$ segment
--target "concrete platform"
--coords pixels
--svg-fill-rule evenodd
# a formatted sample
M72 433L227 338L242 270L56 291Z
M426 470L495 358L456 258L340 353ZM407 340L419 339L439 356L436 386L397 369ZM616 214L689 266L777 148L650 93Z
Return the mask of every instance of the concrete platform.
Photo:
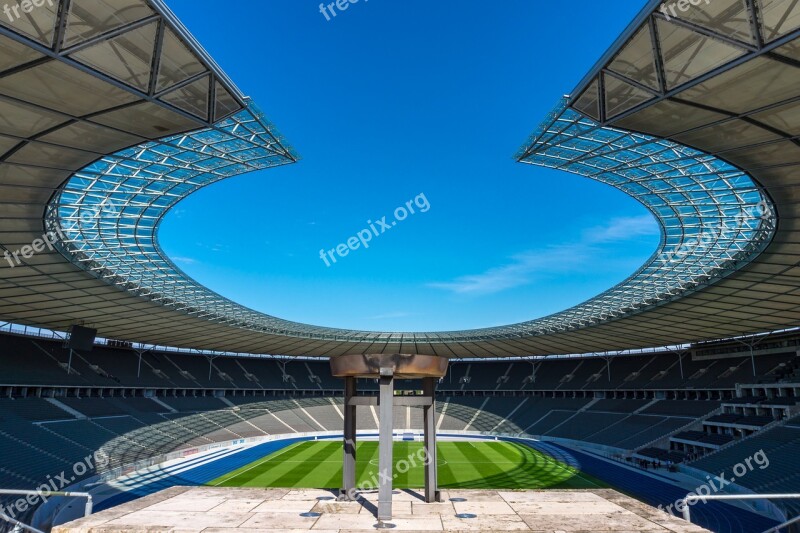
M296 533L310 531L321 533L338 533L375 530L377 493L364 493L360 502L337 502L330 491L310 490L190 487L175 487L55 528L52 533L257 533ZM612 490L599 489L580 491L516 491L442 490L443 503L427 504L421 500L421 491L395 491L393 530L422 532L443 531L531 531L552 533L585 532L703 532L707 531ZM301 513L316 513L302 517Z

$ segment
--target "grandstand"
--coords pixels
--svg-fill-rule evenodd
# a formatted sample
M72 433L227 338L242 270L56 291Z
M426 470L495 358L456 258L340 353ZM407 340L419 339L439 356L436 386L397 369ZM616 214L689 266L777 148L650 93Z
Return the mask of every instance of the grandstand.
M517 162L575 173L619 189L649 209L661 228L661 240L654 256L620 284L572 308L525 322L474 330L404 333L342 329L300 323L257 312L213 292L180 270L158 244L159 221L182 200L206 186L244 173L295 164L300 157L161 0L25 0L0 17L0 361L0 490L41 492L42 486L90 493L100 522L62 526L81 515L71 496L20 501L21 493L0 495L0 530L117 530L114 517L125 504L190 514L186 507L168 508L187 486L226 485L199 497L226 506L238 473L278 464L292 470L275 477L277 486L248 493L276 517L249 530L277 530L288 516L322 520L297 523L307 529L359 514L365 529L390 526L380 511L397 499L400 529L417 529L426 513L439 517L439 529L493 530L491 504L509 511L500 522L528 531L548 516L555 531L586 531L602 521L613 530L750 532L799 530L800 500L781 496L800 492L800 319L798 230L800 143L800 4L794 0L722 0L678 3L678 10L647 0L641 12L572 92L561 100L516 155ZM356 437L377 455L381 474L392 472L392 442L407 451L421 439L434 459L425 465L425 497L393 493L391 482L380 481L377 513L364 485L357 497L319 508L331 493L316 492L301 516L285 489L330 489L338 480L337 463L316 486L305 486L343 441L342 488L371 467L356 460ZM652 508L671 508L700 486L727 475L730 483L713 491L741 500L704 502L693 506L693 525ZM447 374L402 374L386 361L407 356L446 360ZM330 363L350 359L381 362L369 372L335 373ZM575 516L594 506L620 519L580 522ZM444 502L436 484L437 467L447 469L452 490ZM453 441L448 460L437 463L435 436ZM121 531L182 525L122 523ZM91 350L77 345L80 330L95 339ZM202 515L185 514L160 518L189 523ZM475 470L463 480L455 456ZM512 466L499 473L487 465L505 460Z
M747 479L745 488L761 492L793 491L797 481L792 460L800 451L798 384L775 374L774 369L793 365L798 356L795 351L757 357L754 376L749 356L734 352L715 362L693 361L691 353L654 352L646 355L622 355L605 360L594 357L546 358L528 361L488 361L456 364L453 372L438 385L437 427L440 432L476 432L481 434L532 438L593 451L610 460L634 466L646 459L715 473L758 450L791 461L780 468L787 475L779 477L762 472ZM164 372L137 376L138 353L131 348L101 346L73 361L75 367L69 375L62 364L70 352L58 341L5 334L0 337L4 352L30 363L46 380L15 372L5 374L1 400L0 445L19 459L0 469L0 486L24 489L53 472L58 472L100 449L109 462L86 473L113 477L136 465L148 465L176 451L246 439L341 431L343 407L343 383L332 379L325 363L314 360L290 360L283 367L292 385L266 382L281 362L272 359L215 357L212 368L231 369L232 382L222 382L215 373L199 372L202 364L196 355L153 351L141 356ZM422 431L421 408L395 407L397 429ZM540 376L574 374L568 384L557 380L497 380L502 375L525 376L534 362ZM366 405L359 408L358 429L363 432L377 431L377 414ZM697 384L681 376L677 358L682 358L684 374L699 375ZM365 379L360 388L377 393L375 381ZM459 378L468 372L488 378L465 382ZM198 374L188 385L182 380L188 368ZM737 378L726 369L742 366L742 376ZM398 387L412 393L414 381L407 381ZM797 506L775 502L791 514ZM646 384L631 386L631 374ZM646 369L658 381L647 382ZM248 375L259 376L257 388ZM684 383L682 388L668 387L674 383Z
M0 486L24 489L100 450L109 462L86 472L86 479L98 474L113 477L135 466L149 465L172 452L233 441L342 430L343 384L332 378L326 363L316 360L282 360L225 356L204 358L180 352L137 351L131 347L100 345L74 359L69 374L66 368L69 352L60 341L7 334L0 336L0 345L10 361L19 362L14 371L5 373L0 392L0 446L16 460L0 469ZM800 385L782 370L795 366L798 352L789 350L797 339L789 335L777 352L751 358L735 351L707 361L694 357L699 350L666 351L603 358L591 357L540 358L523 361L458 362L438 386L437 427L442 433L467 431L490 435L525 436L595 451L612 460L633 465L643 460L679 465L714 473L760 449L790 461L800 450L800 429L796 429ZM760 492L793 491L797 481L792 463L780 468L787 475L776 478L763 472L746 480L745 488ZM422 430L421 408L394 407L397 429ZM377 431L378 419L374 408L359 407L358 428L362 432ZM361 380L360 389L377 393L375 380ZM415 381L399 382L398 388L413 394ZM774 502L789 515L797 508L790 503ZM526 380L532 366L536 366L537 380ZM481 378L467 381L461 378L470 374ZM220 379L223 372L233 379Z

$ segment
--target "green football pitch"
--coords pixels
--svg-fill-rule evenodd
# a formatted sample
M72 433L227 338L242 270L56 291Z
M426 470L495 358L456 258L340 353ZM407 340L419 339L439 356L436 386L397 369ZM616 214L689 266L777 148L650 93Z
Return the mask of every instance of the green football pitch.
M529 447L520 444L501 442L456 442L438 442L438 464L439 484L441 488L494 489L590 488L607 487L604 483ZM241 487L305 488L338 489L342 482L342 441L309 441L292 445L216 479L208 484L214 486ZM421 488L424 484L422 442L395 442L393 450L394 472L394 487L399 488ZM378 442L365 441L357 444L357 475L359 488L376 488L378 478Z

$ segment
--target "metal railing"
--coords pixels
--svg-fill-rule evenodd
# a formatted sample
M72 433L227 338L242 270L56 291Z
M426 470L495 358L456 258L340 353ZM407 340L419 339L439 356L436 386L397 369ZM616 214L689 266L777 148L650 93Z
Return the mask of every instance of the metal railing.
M684 463L688 466L695 462L702 460L726 450L744 441L757 437L763 436L764 432L771 430L777 427L786 425L790 421L797 415L792 415L792 416L779 420L775 420L761 427L750 434L739 438L737 438L722 445L718 448L704 454L696 459ZM724 409L721 406L720 409Z
M11 533L17 533L20 531L25 530L29 531L33 533L45 533L38 529L24 523L18 520L8 516L4 513L0 511L0 520L6 521L14 526Z
M91 515L93 510L93 498L89 493L83 492L46 492L47 498L54 497L69 497L86 498L84 517ZM13 518L0 511L0 519L10 523L14 525L14 531L18 531L24 529L33 533L44 533L42 531ZM19 490L14 490L0 489L0 495L36 496L37 498L41 498L45 495L42 491Z
M799 515L779 525L769 529L762 533L779 533L783 529L789 526L800 522L800 515Z
M709 500L742 500L783 499L800 499L800 493L787 493L785 494L755 494L733 495L706 495L688 494L684 499L680 500L683 518L687 521L691 522L691 515L690 506L700 501L704 503ZM776 532L788 525L790 525L800 520L800 516L795 518L762 533L771 533Z

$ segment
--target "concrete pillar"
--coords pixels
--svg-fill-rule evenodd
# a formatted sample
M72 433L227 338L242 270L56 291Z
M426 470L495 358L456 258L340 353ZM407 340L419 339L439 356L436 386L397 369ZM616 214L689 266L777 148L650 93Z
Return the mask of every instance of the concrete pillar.
M345 382L344 425L343 468L343 475L342 498L350 500L356 499L356 405L350 405L351 401L356 395L356 377L346 377Z
M380 368L380 375L379 437L379 486L378 521L384 521L391 520L392 516L393 464L393 417L394 377L392 368Z
M424 446L426 454L425 477L425 502L430 503L439 501L439 497L437 473L436 427L435 420L435 398L436 378L423 378L423 390L424 396L430 398L431 404L424 407L423 411L424 421Z

